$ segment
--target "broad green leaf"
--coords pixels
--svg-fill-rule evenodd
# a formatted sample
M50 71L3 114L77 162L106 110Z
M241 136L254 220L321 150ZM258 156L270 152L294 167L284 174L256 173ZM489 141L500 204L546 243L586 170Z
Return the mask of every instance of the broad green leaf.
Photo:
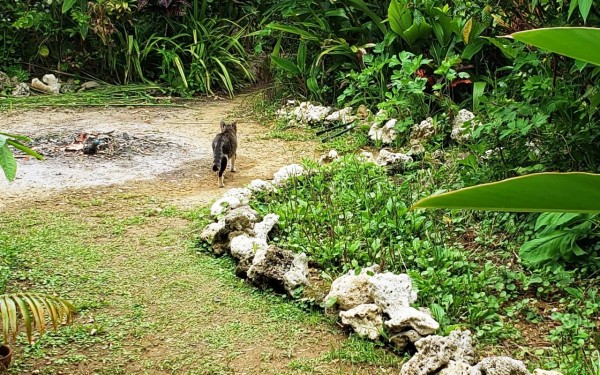
M575 218L579 217L582 214L578 213L551 212L547 212L540 215L537 220L535 226L536 231L540 230L543 226L550 226L555 228L568 222Z
M16 176L17 165L16 160L13 154L6 143L4 145L0 147L0 167L4 172L5 176L8 181L13 181Z
M487 40L492 44L499 48L502 53L508 58L512 60L514 60L517 56L518 52L516 48L515 47L511 45L511 43L506 40L504 40L492 37L482 37L482 38Z
M388 20L390 24L391 29L400 36L404 36L404 32L413 24L413 19L412 14L410 10L407 5L406 0L391 0L390 4L388 8Z
M62 6L62 12L63 14L70 10L76 2L78 0L64 0Z
M315 77L313 76L312 76L307 79L307 86L310 91L314 93L317 93L319 89L318 83Z
M520 258L527 264L536 265L549 261L557 259L561 253L560 248L563 246L565 239L569 240L573 235L572 233L565 231L555 231L549 235L526 242L520 247L519 254Z
M292 61L287 59L276 56L271 56L271 59L274 64L280 68L292 74L300 74L300 70L299 70L297 65Z
M594 213L600 212L600 174L574 172L572 173L541 173L517 177L497 182L479 185L425 198L417 202L412 208L441 208L528 212L571 212Z
M570 0L570 5L569 7L567 20L569 20L570 19L572 14L577 7L578 5L578 0Z
M600 28L578 27L557 27L555 28L546 28L529 30L515 33L509 35L514 39L546 50L573 58L591 63L595 65L600 65Z
M1 134L0 135L0 147L2 147L7 143L5 142L9 139L7 137Z
M485 41L481 39L476 39L467 45L464 49L461 55L462 58L465 59L469 60L477 53L482 49L485 44Z

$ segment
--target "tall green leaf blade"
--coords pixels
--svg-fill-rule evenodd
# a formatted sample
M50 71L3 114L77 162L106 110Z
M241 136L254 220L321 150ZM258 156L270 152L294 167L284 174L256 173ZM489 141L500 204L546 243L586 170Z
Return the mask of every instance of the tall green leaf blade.
M9 149L7 144L0 147L0 167L3 170L7 180L12 182L16 176L17 165L16 160L10 149Z
M307 40L317 41L320 39L316 35L307 31L294 26L285 25L276 23L271 23L266 27L269 29L277 30L294 34L298 35Z
M555 28L546 28L529 30L511 34L510 36L516 40L553 52L579 60L591 63L600 66L600 28L578 27L557 27Z
M478 108L482 96L483 96L486 86L486 82L480 81L478 82L474 82L473 85L473 107L474 109Z
M521 212L573 212L596 213L600 212L600 174L574 172L572 173L543 173L527 175L496 182L466 188L455 191L428 197L417 202L412 208L442 208Z
M580 13L584 21L585 24L593 3L593 0L578 0L579 10ZM573 2L576 0L572 0Z
M374 12L368 7L367 3L362 0L348 0L348 2L369 16L380 30L384 36L388 32L384 24L382 19Z
M77 0L64 0L62 6L62 12L63 14L67 12L73 7Z

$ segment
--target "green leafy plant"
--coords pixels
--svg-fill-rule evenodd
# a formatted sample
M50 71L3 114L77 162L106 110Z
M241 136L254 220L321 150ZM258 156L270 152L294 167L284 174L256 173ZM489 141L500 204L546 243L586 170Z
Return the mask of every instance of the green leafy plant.
M526 263L535 266L562 258L565 262L572 262L579 258L591 263L590 252L584 250L579 244L582 240L591 238L593 239L598 236L597 232L598 228L597 215L570 213L544 213L538 217L535 228L538 232L536 238L525 243L521 247L519 253L521 259ZM597 238L592 243L597 251L600 247L600 242Z
M46 315L55 331L63 322L67 324L72 322L75 309L73 305L66 301L53 296L39 293L14 293L0 295L0 317L5 342L9 343L9 338L16 339L20 327L24 327L29 341L32 342L34 329L41 335L46 331Z
M42 159L42 156L33 150L25 146L21 141L29 141L29 138L21 135L17 135L3 132L0 132L0 167L3 171L7 180L12 181L16 178L17 165L16 160L12 152L8 146L14 147L38 159Z

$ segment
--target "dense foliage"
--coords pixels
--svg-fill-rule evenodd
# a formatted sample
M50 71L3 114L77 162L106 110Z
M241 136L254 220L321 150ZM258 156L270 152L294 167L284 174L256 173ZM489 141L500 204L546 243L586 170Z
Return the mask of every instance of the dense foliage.
M521 355L571 374L597 374L599 297L600 221L593 214L477 214L469 212L424 212L407 210L413 202L434 192L543 171L600 172L600 67L538 49L501 36L533 28L563 26L600 26L600 8L590 0L467 1L415 0L364 1L252 0L13 0L0 2L0 70L22 81L53 71L63 79L93 79L119 84L152 83L179 95L208 94L231 95L251 81L259 81L272 102L300 98L343 107L361 105L397 119L398 139L394 147L405 147L412 125L432 116L436 134L416 163L388 178L380 168L349 158L297 181L278 195L265 197L256 207L282 216L280 244L310 253L311 259L332 274L376 262L390 269L409 272L418 285L422 304L429 306L447 331L457 324L470 326L482 342L528 343L518 332L541 323L549 328L542 334L554 343L553 349L526 350ZM476 116L470 123L477 125L470 141L458 146L448 135L458 109L470 109ZM338 151L374 146L358 129L348 138L338 139ZM12 87L1 84L0 96L8 95ZM446 158L433 158L433 150L443 150Z

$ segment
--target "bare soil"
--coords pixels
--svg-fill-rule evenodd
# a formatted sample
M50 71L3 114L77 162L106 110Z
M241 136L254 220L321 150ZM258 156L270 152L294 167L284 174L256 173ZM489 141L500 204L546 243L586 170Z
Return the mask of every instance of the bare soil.
M21 112L0 113L2 131L24 134L50 144L60 145L79 132L106 132L123 133L156 143L156 149L147 146L108 157L105 153L91 156L49 151L44 161L20 158L16 181L9 184L0 178L0 225L20 220L15 231L33 238L35 230L47 237L45 224L53 228L63 221L70 229L61 229L63 236L21 255L27 262L31 283L18 281L12 287L58 293L80 303L99 306L86 309L78 318L75 329L52 336L35 350L17 346L15 373L54 374L274 374L293 373L340 374L354 373L373 374L398 373L397 365L374 365L357 359L345 349L346 335L330 322L309 318L295 319L277 311L288 308L261 306L264 297L254 295L253 289L231 277L207 256L191 253L184 243L189 240L190 222L179 217L160 216L161 208L172 205L185 209L208 204L229 188L240 187L257 178L268 179L283 165L316 156L314 144L307 142L292 142L266 138L268 127L244 118L244 99L212 101L174 108L157 107L82 109L52 109ZM238 172L226 174L225 189L219 189L213 172L211 142L222 118L238 118Z

